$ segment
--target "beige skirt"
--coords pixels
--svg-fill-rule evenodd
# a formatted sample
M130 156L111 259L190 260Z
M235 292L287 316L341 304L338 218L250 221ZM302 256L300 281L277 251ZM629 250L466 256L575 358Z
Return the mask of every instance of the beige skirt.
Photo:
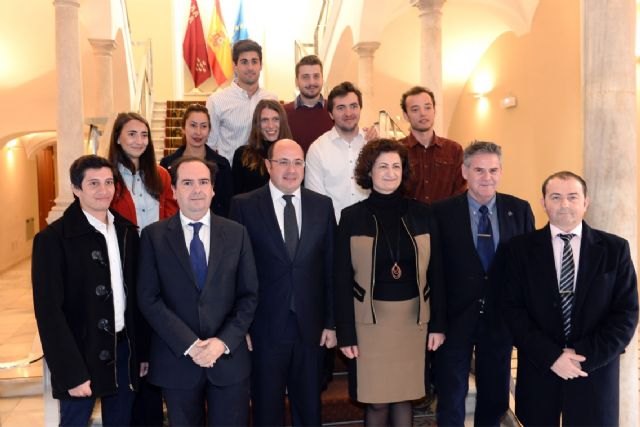
M424 380L424 372L427 325L417 325L418 297L405 301L374 301L377 324L355 323L358 342L359 356L355 361L356 371L351 373L356 375L355 381L356 399L364 403L387 403L418 399L425 395Z

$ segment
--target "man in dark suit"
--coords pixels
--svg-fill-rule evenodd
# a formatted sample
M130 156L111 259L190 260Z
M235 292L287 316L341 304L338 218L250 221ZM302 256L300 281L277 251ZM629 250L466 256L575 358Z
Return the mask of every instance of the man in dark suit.
M509 245L508 280L505 290L504 311L518 350L518 369L516 387L516 415L524 425L560 425L561 416L563 425L618 426L619 412L619 357L632 338L638 321L638 299L636 275L631 259L628 242L620 237L591 228L582 220L589 204L586 181L572 172L563 171L549 176L542 186L542 203L550 221L544 228L513 240Z
M440 250L443 266L445 301L443 309L433 309L434 315L430 323L430 343L441 332L447 337L444 343L436 352L435 381L438 393L437 416L438 426L462 426L465 418L465 398L467 393L472 354L475 353L475 374L477 394L474 424L497 426L508 408L512 341L500 314L498 305L500 289L503 285L504 259L503 244L516 235L534 230L534 218L529 204L525 201L509 195L496 193L501 176L501 148L494 143L475 141L464 150L462 174L467 181L468 191L462 194L433 205L439 238L436 250Z
M321 375L324 347L331 348L336 345L332 304L332 275L333 239L335 223L332 201L327 197L300 187L304 174L304 152L295 141L285 139L277 142L270 147L266 164L270 177L269 183L255 191L232 198L230 217L246 226L256 253L256 265L259 279L260 299L250 334L253 349L252 394L253 424L257 426L284 425L284 397L287 390L291 409L293 426L321 425L320 407Z
M138 291L140 308L153 330L151 342L149 380L162 388L171 425L204 425L205 400L208 426L246 425L248 420L250 358L245 336L252 321L257 301L257 280L252 248L245 228L210 212L216 166L196 157L180 157L172 167L172 186L180 211L175 216L146 227L142 232L139 283Z

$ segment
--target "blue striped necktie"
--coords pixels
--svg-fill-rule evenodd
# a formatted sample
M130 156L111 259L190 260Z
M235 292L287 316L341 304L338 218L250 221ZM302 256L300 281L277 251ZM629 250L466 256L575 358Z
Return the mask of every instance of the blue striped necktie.
M574 302L574 291L575 267L572 248L570 242L575 235L573 234L558 234L558 237L562 239L564 244L562 256L561 272L559 282L559 290L561 302L561 307L563 322L563 327L565 338L567 340L571 332L571 319Z

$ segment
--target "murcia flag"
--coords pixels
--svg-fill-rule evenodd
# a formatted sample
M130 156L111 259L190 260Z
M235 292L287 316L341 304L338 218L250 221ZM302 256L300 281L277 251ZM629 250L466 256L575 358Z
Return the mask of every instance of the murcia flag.
M210 66L214 77L219 86L223 84L228 80L232 78L233 73L231 44L222 18L219 0L215 0L215 5L213 11L206 41L207 52Z
M194 81L195 87L197 87L205 81L211 76L211 69L208 61L206 44L200 14L196 0L191 0L190 12L187 26L183 42L183 53L184 59L190 71Z

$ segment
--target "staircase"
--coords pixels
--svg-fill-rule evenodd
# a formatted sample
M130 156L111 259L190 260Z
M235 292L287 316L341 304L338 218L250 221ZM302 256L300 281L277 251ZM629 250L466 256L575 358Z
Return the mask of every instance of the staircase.
M162 101L154 103L153 115L151 125L156 157L158 161L164 157L172 153L182 145L182 137L181 124L183 115L188 105L195 104L205 105L206 101Z

